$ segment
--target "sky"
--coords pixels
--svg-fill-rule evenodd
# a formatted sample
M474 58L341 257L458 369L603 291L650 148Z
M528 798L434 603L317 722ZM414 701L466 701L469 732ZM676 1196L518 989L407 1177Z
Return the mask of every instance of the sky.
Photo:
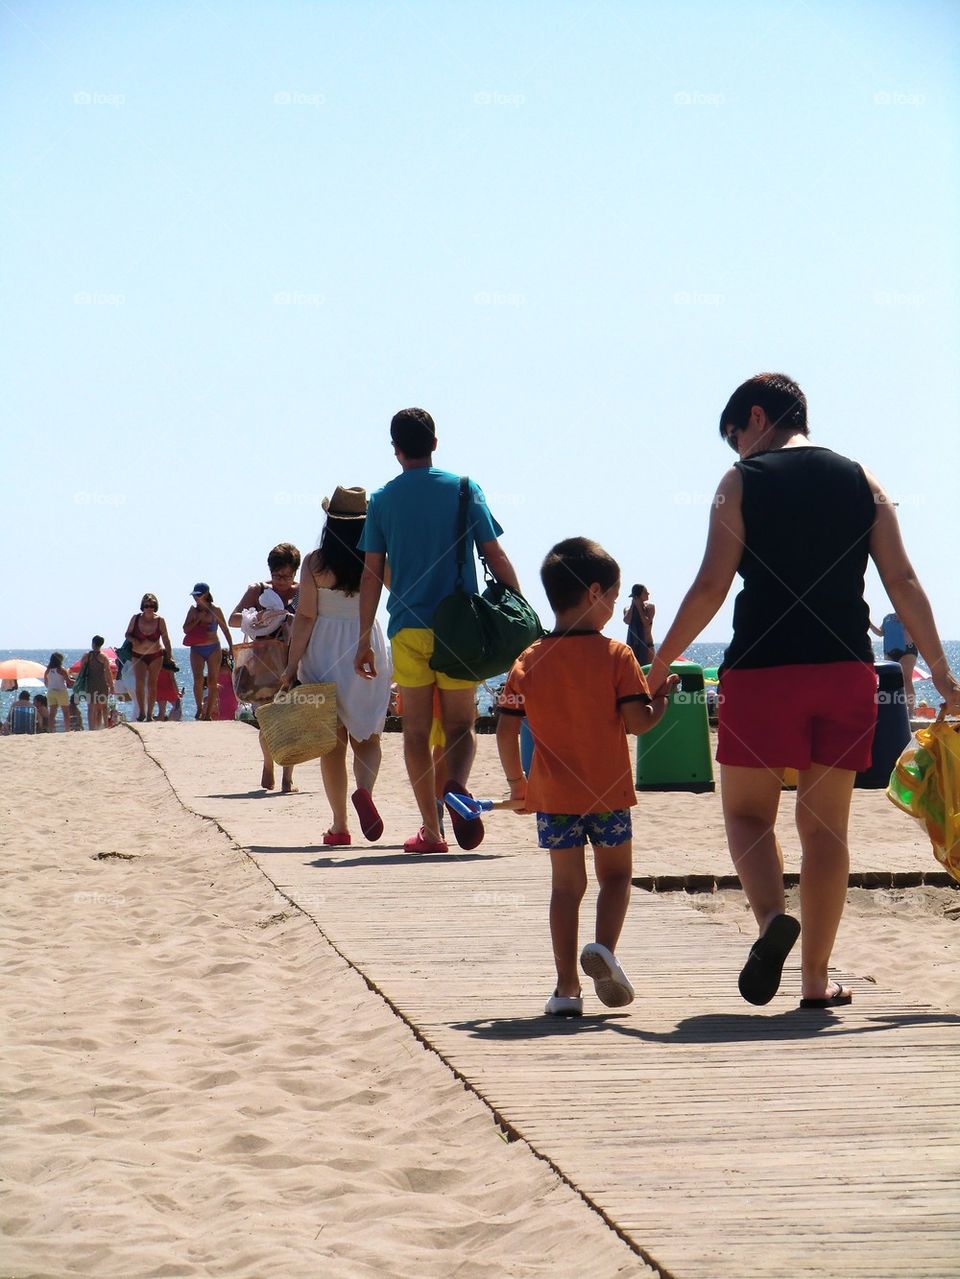
M194 582L205 579L226 611L266 572L266 552L281 540L312 548L322 528L321 499L339 484L375 489L397 473L388 427L396 409L422 404L438 423L437 466L476 478L505 531L502 541L531 600L549 620L537 570L552 543L577 534L596 538L620 561L625 596L635 580L649 586L661 637L701 560L710 498L732 457L717 435L719 413L734 387L759 370L787 371L807 392L812 439L863 462L898 502L905 540L946 639L960 636L955 543L960 399L948 390L958 377L958 6L952 2L648 3L470 3L159 0L149 5L4 0L0 8L0 132L6 157L0 205L1 354L6 473L0 543L6 574L0 648L81 647L95 631L117 642L145 590L157 593L175 644ZM700 639L729 639L734 592ZM889 608L872 568L866 591L875 621Z

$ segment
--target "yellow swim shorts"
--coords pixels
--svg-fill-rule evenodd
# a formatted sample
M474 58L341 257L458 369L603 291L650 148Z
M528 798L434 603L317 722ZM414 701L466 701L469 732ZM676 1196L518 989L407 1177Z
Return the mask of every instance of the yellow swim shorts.
M67 690L63 689L47 689L46 695L49 707L54 708L67 707L69 700Z
M476 682L456 679L431 669L428 662L434 651L434 633L428 628L402 628L391 637L391 643L394 681L401 688L423 687L435 684L441 689L447 690L468 689L476 687Z

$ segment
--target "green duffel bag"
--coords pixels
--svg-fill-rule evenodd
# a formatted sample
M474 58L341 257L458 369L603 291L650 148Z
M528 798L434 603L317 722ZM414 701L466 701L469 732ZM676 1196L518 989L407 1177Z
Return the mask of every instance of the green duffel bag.
M441 601L433 614L431 625L434 635L434 651L429 663L430 668L452 678L479 682L507 672L518 655L544 634L539 618L533 608L520 593L491 577L485 561L481 557L487 586L482 594L470 593L463 588L462 577L466 554L466 517L469 495L468 478L461 476L457 525L457 584L453 593Z

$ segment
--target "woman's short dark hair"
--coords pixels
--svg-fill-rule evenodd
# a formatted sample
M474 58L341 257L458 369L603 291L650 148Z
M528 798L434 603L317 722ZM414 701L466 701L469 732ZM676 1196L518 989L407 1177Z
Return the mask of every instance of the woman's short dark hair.
M615 559L597 543L585 537L573 537L556 544L547 555L541 568L541 580L549 603L554 612L561 612L573 607L582 601L592 583L597 583L605 591L618 584L620 580L620 569Z
M94 635L91 642L91 647L97 650L101 648L105 642L104 636Z
M399 451L406 457L412 459L422 459L428 457L434 452L436 445L436 434L434 421L429 413L424 409L415 407L399 411L391 421L391 440Z
M727 440L727 428L732 427L738 431L746 428L753 405L762 408L774 426L808 434L806 399L798 384L783 373L761 373L742 383L730 397L721 415L719 427L721 437Z
M318 567L330 571L333 575L336 589L350 595L358 592L364 563L364 554L358 550L358 544L365 525L365 519L344 519L328 516L318 548Z
M142 611L145 608L158 609L158 601L156 596L151 593L145 593L142 597L140 606Z
M267 559L268 568L273 572L279 569L287 567L292 568L296 574L301 562L301 554L295 545L288 543L279 543L269 553Z

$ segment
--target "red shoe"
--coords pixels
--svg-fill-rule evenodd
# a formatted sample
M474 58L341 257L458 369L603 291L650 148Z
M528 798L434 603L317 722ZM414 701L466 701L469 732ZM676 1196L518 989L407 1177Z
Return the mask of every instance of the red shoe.
M403 846L406 852L425 854L436 853L445 853L449 850L447 843L444 839L434 842L426 838L425 828L421 826L416 835L406 840Z
M376 841L382 836L384 828L383 822L380 816L369 791L363 788L358 788L351 797L352 802L359 818L362 832L365 838L371 841Z
M322 843L326 846L352 846L352 840L348 831L337 832L331 831L324 832Z

